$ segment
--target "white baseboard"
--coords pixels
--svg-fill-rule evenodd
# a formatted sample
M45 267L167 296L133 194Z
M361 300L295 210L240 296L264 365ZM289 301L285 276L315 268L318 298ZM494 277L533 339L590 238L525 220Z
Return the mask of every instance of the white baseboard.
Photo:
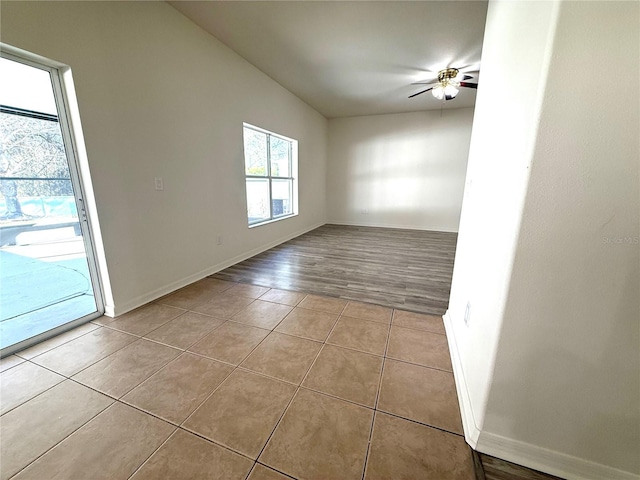
M326 224L341 225L347 226L370 227L382 228L403 229L409 230L432 231L437 232L458 233L458 231L449 229L442 228L426 227L411 225L386 224L382 223L360 222L336 221L327 221Z
M443 317L448 344L451 357L457 394L460 405L463 427L466 442L475 450L481 431L477 424L476 418L474 414L467 384L459 354L459 350L457 347L452 320L447 309Z
M115 306L111 304L105 304L104 307L104 315L110 317L115 317Z
M479 439L476 450L514 463L570 480L639 480L640 476L581 458L568 455L487 432L482 432Z
M476 418L474 414L456 342L452 319L447 311L443 317L449 347L451 355L455 381L462 417L463 428L466 442L477 451L517 464L570 480L640 480L640 475L620 470L584 459L572 456L481 430L477 425Z
M232 258L219 263L164 286L134 298L127 302L116 306L105 306L105 315L112 317L121 315L179 289L240 262L317 228L326 223L320 223L288 235L269 243L243 253Z

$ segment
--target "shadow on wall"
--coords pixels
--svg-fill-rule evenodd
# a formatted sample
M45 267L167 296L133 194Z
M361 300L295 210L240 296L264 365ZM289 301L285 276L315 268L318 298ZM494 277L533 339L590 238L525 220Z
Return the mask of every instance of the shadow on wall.
M463 193L473 113L472 108L444 112L422 112L330 120L330 173L328 185L331 193L329 215L332 220L375 225L455 231L458 225Z

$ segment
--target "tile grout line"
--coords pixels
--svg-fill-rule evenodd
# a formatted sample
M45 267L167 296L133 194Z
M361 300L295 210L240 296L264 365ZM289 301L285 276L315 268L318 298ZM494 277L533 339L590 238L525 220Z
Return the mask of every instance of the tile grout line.
M376 417L379 411L375 410L373 412L371 428L370 429L369 436L363 469L362 476L362 480L364 480L366 476L371 450L371 448L375 426Z
M264 467L275 471L286 477L287 479L298 480L298 478L288 474L274 467L258 461L259 460L255 460L255 465L260 465Z
M377 391L373 409L374 411L370 430L368 440L362 476L362 480L364 480L366 474L372 442L378 403L383 380L384 368L386 361L386 356L390 340L393 317L395 309L391 310L391 316L388 327L387 335L380 374L379 378Z
M36 366L44 369L60 376L64 377L65 380L71 380L85 387L91 388L79 382L72 378L74 376L101 361L109 357L137 341L141 338L127 333L127 335L135 336L136 339L94 362L69 376L60 372L58 372L49 367L37 363L32 361L40 356L50 352L57 348L69 343L86 335L96 332L101 327L99 327L71 340L44 352L30 359L26 359L21 364L28 362ZM30 398L13 407L2 414L2 416L9 412L33 399L57 385L63 382L64 380L61 381ZM104 395L114 398L104 393L92 388L92 389Z
M387 356L388 350L388 345L390 341L391 333L391 328L393 325L393 315L392 317L392 322L390 325L390 332L386 348L385 349L385 354L381 376L380 384L375 408L376 412L381 412L392 416L410 421L417 424L422 425L440 430L444 432L464 437L464 434L453 432L440 427L425 423L385 411L379 409L378 400L379 402L379 396L382 386L382 381L384 374L384 368L386 365L387 360L390 360L431 369L444 372L443 373L453 373L433 367L429 367L399 360ZM396 310L394 309L394 315Z
M58 374L70 379L74 376L101 361L111 356L132 344L141 339L142 337L137 336L130 334L118 331L120 333L131 336L136 338L132 341L115 350L107 355L87 365L69 376L59 372L57 372L49 367L44 366L32 361L34 364ZM49 353L55 349L49 351L42 354ZM110 329L111 331L115 331L114 329ZM109 328L104 326L103 326L103 328ZM88 333L94 333L93 332Z
M286 380L261 372L255 371L240 365L236 368L240 371L258 376L268 379L277 381L288 385L296 388L300 386L298 383Z
M377 410L378 406L379 398L382 387L383 378L384 374L384 369L386 364L388 348L390 341L392 326L394 309L392 312L392 315L387 334L387 338L385 343L385 347L383 356L383 361L379 379L377 391L374 406L374 410Z
M214 358L200 353L190 350L185 350L184 354L185 353L186 353L203 358L217 362L230 366L234 369L240 365L237 365L226 361Z
M222 323L204 333L202 337L198 338L197 340L193 342L183 349L174 345L166 343L144 336L140 338L162 345L174 348L181 350L186 353L189 349L205 337L229 321L221 318L213 317L218 320L222 320ZM190 312L193 313L198 313L196 312Z
M291 406L293 402L297 397L301 388L302 387L298 386L295 391L279 418L268 437L266 441L260 450L256 458L256 463L262 454L269 444L270 441L281 422Z
M270 329L236 321L231 318L228 319L222 324L212 330L188 347L185 351L197 355L227 364L231 365L235 368L239 367L266 339L269 335L273 332L297 338L303 338L277 331L275 330L277 327L290 314L298 307L291 307L290 305L280 304L276 304L290 307L293 309L284 317L271 329ZM231 322L238 325L268 331L270 332L244 357L242 359L237 365L202 354L189 350L190 348L210 334L221 327L227 322ZM305 340L308 340L320 343L319 341L305 338Z
M33 345L23 350L17 352L13 354L26 361L30 361L30 360L50 351L56 348L94 332L105 326L102 325L93 324L97 327L85 333L53 347L38 354L29 358L24 357L19 354L22 352L28 350L40 344ZM80 328L93 322L90 321L75 328ZM43 341L43 343L56 337L51 337L53 338ZM73 331L73 329L66 332L59 335ZM6 370L5 371L9 370L17 365Z
M409 327L395 324L392 325L396 327L397 328L406 329L408 330L424 332L436 335L438 335L446 337L446 333L437 332L432 330L429 330L422 328Z
M412 362L405 360L393 357L388 357L387 355L386 359L392 360L400 363L404 363L410 365L417 366L434 370L440 371L444 373L448 373L453 375L453 371L451 370L446 370L442 368L423 364Z
M422 422L406 417L390 412L383 410L376 409L376 412L388 415L398 419L405 420L415 424L427 427L438 430L442 432L464 438L464 434L457 433L434 425Z
M360 349L335 343L326 342L326 344L335 347L344 349L355 352L362 353L368 355L374 356L378 358L384 358L384 356L380 354L374 353Z
M185 425L186 422L201 408L204 403L206 403L233 373L238 370L243 371L247 371L247 369L241 368L239 367L269 336L274 330L277 326L276 325L254 348L245 356L243 358L237 365L233 365L234 368L228 374L216 387L193 411L187 416L187 418L180 423L179 428L183 429L192 433L196 434L196 432L191 430L187 427ZM297 392L297 388L296 391L292 397L293 400ZM226 446L223 447L230 449L228 450L236 451ZM235 452L242 455L246 457L247 456L239 452ZM258 457L262 453L262 449L258 455ZM203 355L201 355L205 358L210 358ZM251 460L257 461L257 458ZM233 323L239 323L238 321ZM258 326L253 328L259 328ZM255 372L250 371L254 374ZM292 310L296 307L293 307L292 309ZM202 435L197 434L198 436ZM273 430L272 432L271 434L273 434ZM202 437L205 438L207 437ZM268 444L268 439L267 442ZM213 442L216 443L218 442ZM264 445L263 448L264 450Z
M218 441L209 438L196 431L184 426L184 424L202 404L203 402L180 424L176 424L175 422L165 419L153 413L147 411L135 405L119 399L113 399L113 397L108 397L114 400L107 408L117 403L120 403L136 410L145 415L150 416L175 428L174 432L170 436L174 434L177 430L181 430L198 437L208 442L255 462L255 460L244 453L234 449ZM220 386L235 370L232 370L218 386L213 391L217 390ZM103 393L93 389L91 389L99 393ZM213 393L213 392L206 398L208 399Z
M124 315L119 318L115 317L112 322L110 322L102 326L121 332L126 333L131 335L135 335L141 338L143 338L150 333L157 330L172 321L190 312L189 310L180 308L179 310L184 310L175 316L168 319L161 324L142 334L136 334L113 326L114 323L122 319ZM146 304L135 310L141 310L150 304ZM174 307L167 305L158 305L161 306L178 309L179 308ZM150 314L142 318L145 319L153 316L153 314Z
M23 405L36 398L60 384L67 380L70 380L70 378L53 371L34 363L31 364L39 367L44 368L50 372L58 375L63 377L63 379L42 391L31 397L12 407L0 415L0 418L12 411ZM30 361L26 360L23 364Z
M352 400L341 397L334 394L328 393L305 385L301 385L300 388L306 390L325 396L338 400L360 407L365 408L369 410L374 411L373 407L360 403L356 402Z
M179 429L185 432L193 435L215 445L235 454L243 457L253 462L257 461L247 454L225 444L219 440L215 440L207 437L201 433L184 426L180 426Z
M176 356L172 358L162 365L159 369L155 371L131 388L117 398L116 400L119 400L141 385L145 382L150 378L162 370L168 365L183 355L186 351L180 351ZM175 348L174 346L170 348Z
M23 471L53 449L63 442L72 435L90 422L117 402L117 400L113 400L112 402L99 411L85 422L80 425L53 445L37 456L13 474L10 478L13 478ZM111 397L108 398L112 399Z
M297 386L296 390L275 425L263 446L258 454L256 458L256 463L268 445L275 432L290 408L293 402L298 395L302 386L302 384L306 379L308 375L316 361L325 346L324 341L322 346L319 350L314 360L311 364L299 385ZM342 313L348 304L346 304L341 311ZM334 328L338 320L334 324Z
M314 359L311 363L309 367L303 377L298 386L301 387L306 380L309 374L315 365L320 355L325 348L327 344L324 342L322 342L321 347L317 353Z
M237 284L238 282L216 279L209 276L206 276L202 278L168 293L157 298L147 303L157 303L174 307L175 308L184 308L182 307L175 307L175 306L162 303L162 299L163 300L173 295L178 293L191 287L195 284L200 282L206 278L210 278L214 280L223 281L233 284L229 286L225 285L223 289L216 289L212 292L208 293L221 293L225 292Z
M238 368L239 365L235 365L233 369L229 373L213 390L210 394L208 394L204 400L180 423L178 427L186 429L184 425L202 406L206 402L209 400L209 399ZM204 357L207 358L209 357Z
M248 480L248 479L253 473L256 469L257 463L258 462L254 460L252 467L250 468L248 473L245 475L243 480Z
M175 435L179 428L180 427L175 427L173 431L168 436L157 448L152 451L150 455L144 460L142 462L126 479L131 479L136 473L144 467L155 454L157 452Z

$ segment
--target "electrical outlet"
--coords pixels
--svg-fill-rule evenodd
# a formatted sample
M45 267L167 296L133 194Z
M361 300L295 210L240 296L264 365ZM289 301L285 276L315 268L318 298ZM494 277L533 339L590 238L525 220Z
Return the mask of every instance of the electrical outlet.
M164 190L163 179L162 177L155 177L154 181L155 183L155 190L160 191Z
M469 326L470 318L470 313L471 307L470 302L467 302L466 309L465 308L464 322L467 327Z
M217 235L216 240L216 244L218 245L222 245L223 241L222 235Z
M362 214L369 214L369 209L367 208L362 208L361 211Z

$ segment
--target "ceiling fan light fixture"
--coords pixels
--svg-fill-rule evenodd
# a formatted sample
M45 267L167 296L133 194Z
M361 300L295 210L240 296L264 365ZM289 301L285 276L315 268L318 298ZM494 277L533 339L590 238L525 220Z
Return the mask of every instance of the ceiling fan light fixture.
M444 95L449 98L455 98L456 96L459 92L459 88L455 85L452 83L448 83L444 88Z
M459 92L459 87L454 83L449 81L445 81L439 83L431 90L434 97L439 100L443 100L444 99L449 100L455 98Z
M432 90L432 94L436 99L441 100L444 98L445 92L445 88L442 84L438 83Z

